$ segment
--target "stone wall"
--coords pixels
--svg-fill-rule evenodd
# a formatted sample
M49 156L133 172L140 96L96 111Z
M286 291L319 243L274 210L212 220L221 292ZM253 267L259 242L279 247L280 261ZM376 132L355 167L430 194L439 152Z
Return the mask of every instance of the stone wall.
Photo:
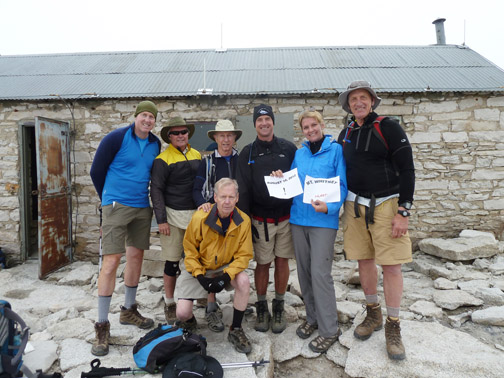
M383 100L378 110L381 115L399 116L413 146L417 178L414 207L410 231L415 240L430 237L454 237L461 229L473 229L493 232L498 238L502 238L504 218L504 94L421 93L417 94L390 94L382 96ZM97 147L104 135L116 128L130 124L138 100L116 100L95 99L75 102L76 137L75 150L76 172L75 182L78 195L77 237L76 258L87 258L95 256L98 249L98 199L89 176L90 166ZM156 100L160 113L155 131L158 135L162 125L169 117L178 116L195 121L214 121L221 118L234 120L237 115L250 115L254 106L262 102L269 103L277 113L293 113L293 126L295 130L295 142L299 145L302 140L302 135L296 121L298 113L312 106L322 112L326 121L327 133L337 135L342 128L346 114L337 103L336 96L312 95L255 98L237 97L209 97ZM2 132L0 143L0 244L9 253L19 253L20 244L19 181L19 169L18 126L20 122L39 116L63 120L71 120L70 112L61 101L41 102L16 102L0 102L0 128ZM77 205L74 197L74 212Z

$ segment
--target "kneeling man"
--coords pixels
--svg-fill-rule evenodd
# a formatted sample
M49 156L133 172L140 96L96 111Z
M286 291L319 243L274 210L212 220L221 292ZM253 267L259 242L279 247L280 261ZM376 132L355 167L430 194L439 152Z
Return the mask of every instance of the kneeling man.
M207 297L208 293L217 293L223 290L235 290L233 319L228 338L238 352L247 353L251 352L251 345L241 326L243 317L248 303L250 284L248 276L244 271L248 266L250 260L253 256L250 218L235 206L238 201L238 185L235 180L228 178L221 178L214 186L214 198L215 202L209 213L199 210L193 215L185 233L183 244L185 254L184 265L181 270L177 310L176 313L179 324L188 328L196 322L192 312L193 306L193 300Z

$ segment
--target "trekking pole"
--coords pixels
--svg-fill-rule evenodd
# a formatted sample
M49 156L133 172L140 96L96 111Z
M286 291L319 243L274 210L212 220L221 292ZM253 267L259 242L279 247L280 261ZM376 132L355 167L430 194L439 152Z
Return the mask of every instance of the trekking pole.
M259 361L252 361L233 363L227 363L221 364L222 369L231 368L235 368L254 367L263 366L271 361L262 359Z
M102 242L102 221L103 223L102 214L102 208L101 203L99 207L100 219L99 238L99 274L101 270L102 261L103 257Z
M147 372L142 369L132 368L112 368L100 367L101 362L98 358L91 361L91 371L87 372L81 372L81 378L98 378L112 376L119 376L131 374L132 375L146 374Z

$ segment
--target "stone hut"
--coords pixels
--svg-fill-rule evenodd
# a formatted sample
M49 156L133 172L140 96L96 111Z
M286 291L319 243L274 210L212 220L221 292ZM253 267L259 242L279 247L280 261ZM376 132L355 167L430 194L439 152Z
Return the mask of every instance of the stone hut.
M337 96L353 79L369 80L383 100L378 110L380 115L396 117L404 127L413 146L417 179L410 233L415 240L427 237L453 237L463 229L489 231L502 238L504 219L504 71L466 46L433 45L429 46L378 46L162 51L10 56L0 56L0 186L0 247L12 258L19 260L38 257L41 265L40 277L71 259L96 259L99 246L99 201L89 176L90 166L99 142L110 130L131 124L136 104L145 98L156 102L160 111L155 132L171 117L180 116L196 124L197 130L190 143L200 151L210 143L205 133L219 119L229 119L244 131L239 148L253 140L252 109L258 103L269 103L276 113L275 133L300 144L303 138L295 119L302 110L313 108L323 113L329 134L337 135L347 121L347 115L337 103Z

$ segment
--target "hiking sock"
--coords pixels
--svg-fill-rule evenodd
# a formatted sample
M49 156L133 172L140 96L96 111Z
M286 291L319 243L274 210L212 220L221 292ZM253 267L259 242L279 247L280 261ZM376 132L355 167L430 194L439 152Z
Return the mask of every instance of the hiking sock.
M208 302L207 305L206 312L208 313L217 311L218 307L216 302Z
M275 299L281 301L283 301L285 296L285 293L281 294L275 291Z
M98 323L102 323L108 321L108 314L109 312L112 295L108 296L98 296Z
M257 295L257 300L258 302L262 301L266 301L266 294L262 295L257 294L259 295Z
M399 316L400 308L396 308L388 306L386 307L387 311L387 316L393 318L399 318Z
M371 295L365 295L367 305L368 304L378 304L378 296L377 294L373 294Z
M231 329L240 328L241 328L241 326L245 311L244 310L242 311L235 309L237 308L232 308L234 309L233 316L233 318L232 322Z
M136 300L136 294L138 286L131 287L126 285L125 286L125 299L124 306L126 309L130 309L132 305L136 304L135 298Z
M167 298L165 295L165 303L168 305L174 303L175 303L175 302L174 298Z

